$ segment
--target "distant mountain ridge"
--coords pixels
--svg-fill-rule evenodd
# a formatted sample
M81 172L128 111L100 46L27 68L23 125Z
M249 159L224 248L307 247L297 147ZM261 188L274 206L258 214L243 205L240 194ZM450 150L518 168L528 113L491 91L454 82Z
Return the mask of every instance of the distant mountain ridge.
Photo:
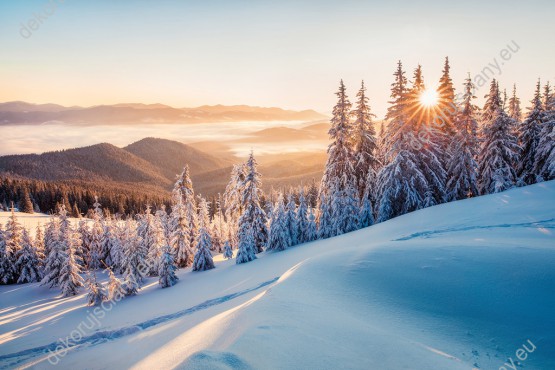
M222 122L255 121L313 121L323 119L328 117L313 110L294 111L277 108L256 107L244 105L228 106L220 105L210 106L206 105L194 108L176 108L162 104L150 104L128 103L87 107L66 107L55 104L34 104L19 101L13 102L0 103L0 125L27 124L42 124L52 122L61 122L80 125L93 125L108 124L112 125L172 123L199 123Z

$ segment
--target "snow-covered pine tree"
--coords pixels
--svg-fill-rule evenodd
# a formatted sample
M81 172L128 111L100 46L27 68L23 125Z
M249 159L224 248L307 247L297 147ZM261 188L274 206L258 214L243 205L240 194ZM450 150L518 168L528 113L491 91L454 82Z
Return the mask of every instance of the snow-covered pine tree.
M299 192L299 205L297 209L296 215L297 225L297 240L299 244L304 243L308 241L308 227L309 222L308 217L308 206L303 187L300 187Z
M41 272L41 278L42 276L43 269L44 267L44 263L46 255L45 256L44 236L43 229L40 224L37 224L36 229L34 242L34 246L37 256L39 260L39 268Z
M88 292L87 297L87 301L89 306L99 306L100 304L108 299L104 286L97 280L96 274L93 270L89 275L86 281L86 285Z
M243 199L241 199L243 212L239 218L237 235L238 239L238 246L237 263L247 262L257 258L253 255L263 251L268 239L267 216L260 203L262 193L260 188L261 184L260 179L260 175L257 169L257 163L252 152L251 152L245 166L245 175L241 194ZM246 249L253 247L253 251Z
M144 213L140 215L138 223L137 232L141 245L141 249L147 251L147 261L149 268L149 276L157 276L158 272L158 264L164 241L164 233L160 221L156 216L152 214L150 206L147 205Z
M77 253L83 261L86 265L90 256L91 244L91 232L87 220L82 217L79 221L77 231L78 238L80 239L80 247Z
M541 94L541 90L540 81L538 80L535 93L531 103L532 105L529 109L526 119L519 125L518 136L518 141L521 148L520 154L516 170L518 176L523 183L528 185L537 182L537 175L534 170L534 166L536 162L537 149L541 138L543 123L547 121Z
M103 257L103 245L102 241L104 233L104 230L102 224L103 216L97 196L95 196L95 202L93 205L94 209L93 214L93 221L90 232L90 239L88 260L87 265L90 270L94 270L101 267L101 261Z
M43 278L41 284L43 285L47 285L51 288L59 285L59 277L63 261L67 258L66 253L61 242L60 231L60 223L58 217L52 217L46 228L45 237L45 256Z
M137 233L135 225L132 221L128 219L125 224L124 230L125 228L123 243L124 260L123 264L124 272L124 277L123 290L126 296L134 295L138 292L140 285L143 281L145 276L148 272L149 268L146 261L147 250L145 250Z
M225 240L224 245L223 257L228 260L233 258L233 252L230 245L229 240Z
M514 84L513 87L511 98L509 99L508 108L508 114L510 118L512 118L515 123L516 128L522 121L522 112L520 104L520 99L517 97L516 92L516 84Z
M286 226L289 231L290 237L290 242L292 246L299 244L299 237L298 233L299 229L296 208L295 197L291 188L287 197L287 203L285 207L285 212Z
M223 200L221 194L218 194L215 206L215 211L214 216L211 223L211 231L213 246L213 251L220 254L223 250L223 246L225 231L224 217L222 208Z
M533 170L536 175L538 181L546 181L555 179L555 94L550 91L549 85L546 85L544 96L545 121L541 127L540 138L537 148Z
M226 218L228 222L229 231L231 234L230 244L234 247L238 246L238 225L239 219L243 211L243 203L242 205L245 177L246 177L244 164L237 164L239 165L234 165L231 172L230 181L226 187L223 197L224 199Z
M63 295L65 297L76 295L79 287L83 286L83 280L80 275L81 270L78 258L75 254L75 251L79 244L79 240L77 239L74 231L67 217L67 212L64 205L61 205L58 216L60 219L60 247L62 251L62 258L58 281Z
M331 142L328 148L328 158L320 186L319 205L319 221L322 238L342 234L351 230L343 228L350 224L349 220L353 217L353 205L358 208L358 202L355 163L352 145L353 139L353 125L351 121L351 104L347 96L344 84L342 80L337 94L338 100L333 110L333 116L331 120L332 126L329 131ZM358 218L358 209L354 212Z
M22 232L22 247L17 254L17 261L15 266L18 273L18 278L17 283L26 283L39 282L42 278L42 274L40 268L40 260L36 249L27 230L23 227Z
M30 197L29 192L27 188L24 188L23 193L23 198L20 202L20 203L19 207L21 212L33 214L34 212L34 207Z
M376 182L376 178L370 178L369 177L366 188L361 199L359 215L358 223L359 222L358 228L364 228L370 226L374 224L374 211L372 203L372 199L374 198L374 194L372 192L372 186L368 186L372 181ZM377 176L374 174L372 174L372 177Z
M180 195L178 197L174 197L175 204L173 206L171 215L173 226L171 241L173 252L175 256L177 265L180 267L187 267L191 265L193 261L194 254L189 231L190 222L187 216L187 210Z
M306 236L306 242L310 242L318 239L318 232L317 228L316 217L314 213L314 208L311 207L309 210L308 222Z
M113 271L109 267L105 267L108 272L109 276L108 291L108 295L107 299L110 300L119 300L121 297L125 292L123 285L120 279L116 277Z
M377 188L378 199L377 220L379 222L416 210L424 206L425 195L429 188L428 181L421 167L423 143L417 142L415 132L422 127L416 121L414 125L406 114L412 110L408 108L411 102L408 97L414 97L416 91L409 92L405 75L400 60L394 73L395 79L391 89L391 99L386 118L388 122L386 132L385 153L386 166L382 168L378 175ZM422 89L421 76L415 75L415 89Z
M102 223L103 232L101 242L102 246L101 259L106 265L114 267L114 262L112 259L113 252L112 250L116 242L115 228L114 225L115 223L111 216L107 216L109 217L105 217Z
M9 284L17 282L18 278L18 272L16 264L18 255L23 246L23 229L17 219L13 205L11 208L11 214L6 224L3 239L4 239L3 246L0 244L0 281L4 284Z
M268 250L282 251L292 246L292 243L290 230L288 223L288 210L285 209L283 196L280 194L276 203L273 209L272 220L270 227L270 235L267 246Z
M477 164L475 160L479 150L479 145L477 137L477 125L476 117L478 108L472 102L475 97L473 94L475 87L469 75L465 81L463 99L459 112L455 119L456 134L452 145L451 156L447 166L448 181L447 182L447 200L450 201L458 200L478 195L477 180Z
M163 243L162 243L164 246L169 243L169 241L171 237L171 223L170 218L166 210L166 206L163 204L156 210L155 215L156 219L159 220L159 224L163 233Z
M173 255L171 251L171 247L169 245L165 245L162 250L161 260L159 263L159 269L158 273L159 277L159 283L162 288L170 287L176 284L178 280L178 278L175 273L177 268L175 264Z
M501 102L498 85L495 79L491 82L489 94L486 97L486 102L482 114L482 119L483 141L480 153L478 158L479 188L481 194L488 194L500 192L509 189L515 185L517 178L513 165L517 160L519 149L517 142L511 131L511 120L503 110L501 106Z
M376 116L370 111L369 100L366 94L366 88L363 81L360 89L357 94L357 101L352 114L354 118L352 138L354 151L353 156L355 163L355 170L357 190L360 200L366 194L372 196L378 171L381 165L377 157L377 139L372 118Z
M203 198L201 198L199 204L199 233L196 252L194 257L193 266L193 271L203 271L211 269L215 267L212 256L210 251L212 246L212 243L209 231L208 210L208 202Z

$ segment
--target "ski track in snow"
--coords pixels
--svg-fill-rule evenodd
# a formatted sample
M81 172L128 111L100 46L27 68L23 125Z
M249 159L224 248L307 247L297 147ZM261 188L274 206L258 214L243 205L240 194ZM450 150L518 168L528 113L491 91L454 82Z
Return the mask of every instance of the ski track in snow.
M65 348L70 349L85 346L90 347L127 336L166 322L221 304L259 289L270 285L278 281L281 277L277 277L261 283L253 287L237 292L208 300L189 308L170 314L164 315L132 325L112 330L99 331L91 335L82 338L78 341L68 341ZM59 340L46 345L28 349L10 354L0 355L0 362L4 362L0 367L5 368L11 367L37 356L44 355L50 352L55 353L57 347L64 344Z
M533 227L537 228L540 227L544 229L555 229L555 224L550 224L555 221L555 218L545 220L523 223L509 224L487 225L479 225L455 228L450 228L439 230L432 230L419 232L415 233L393 240L394 241L405 241L417 238L426 238L430 237L434 235L455 232L483 229L508 228L517 227Z

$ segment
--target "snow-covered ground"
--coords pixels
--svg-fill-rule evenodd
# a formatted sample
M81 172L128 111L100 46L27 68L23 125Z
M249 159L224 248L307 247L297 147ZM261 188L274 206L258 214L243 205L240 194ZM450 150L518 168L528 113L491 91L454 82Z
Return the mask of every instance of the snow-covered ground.
M51 218L51 216L43 213L34 213L32 214L20 212L16 212L16 216L19 223L24 226L34 237L37 226L41 225L42 228ZM5 228L6 223L11 216L11 212L0 211L0 224ZM77 225L80 219L74 218L68 218L72 224Z
M160 289L155 279L150 280L139 295L98 310L85 306L85 294L70 298L59 298L59 293L36 284L0 287L0 366L75 369L93 368L180 369L506 369L555 369L555 181L492 195L438 206L409 214L369 228L335 238L302 245L283 252L261 254L258 260L240 266L217 257L217 268L206 272L179 271L180 282L172 288Z

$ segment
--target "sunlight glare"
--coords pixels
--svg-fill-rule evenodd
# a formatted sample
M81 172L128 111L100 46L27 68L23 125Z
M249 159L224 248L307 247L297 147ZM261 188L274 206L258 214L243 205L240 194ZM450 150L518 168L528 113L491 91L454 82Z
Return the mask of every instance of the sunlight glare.
M439 98L438 94L436 90L432 88L428 88L421 93L420 98L420 103L425 106L428 107L432 107L437 105L438 103Z

